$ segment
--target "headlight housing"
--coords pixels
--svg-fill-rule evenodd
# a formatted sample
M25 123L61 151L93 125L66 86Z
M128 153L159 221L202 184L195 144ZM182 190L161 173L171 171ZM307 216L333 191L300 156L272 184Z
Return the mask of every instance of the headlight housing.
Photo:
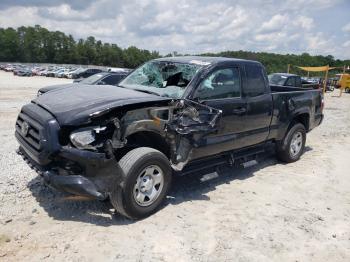
M85 128L79 129L75 131L70 134L70 140L73 144L73 145L79 149L94 149L97 148L91 144L96 141L96 133L100 133L102 131L106 129L106 127L91 127L89 128Z

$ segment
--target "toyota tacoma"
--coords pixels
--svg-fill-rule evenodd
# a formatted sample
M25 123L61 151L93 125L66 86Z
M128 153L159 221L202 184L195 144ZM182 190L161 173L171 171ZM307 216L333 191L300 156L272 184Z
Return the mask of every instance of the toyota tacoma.
M323 96L320 90L270 85L264 68L260 62L218 57L173 57L152 60L140 66L119 83L119 87L86 85L76 86L51 91L36 98L22 108L17 119L15 135L19 143L18 153L25 159L27 163L41 175L46 183L57 189L73 194L101 200L109 199L118 213L133 219L143 218L155 212L165 198L170 187L173 176L187 174L226 163L231 164L254 157L268 145L274 145L279 159L285 162L293 162L299 159L303 152L307 133L323 121Z

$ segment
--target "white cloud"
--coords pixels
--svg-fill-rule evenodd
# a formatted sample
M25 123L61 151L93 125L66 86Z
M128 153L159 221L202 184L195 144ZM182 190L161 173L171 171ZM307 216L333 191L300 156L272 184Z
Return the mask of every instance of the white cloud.
M274 15L269 21L263 23L260 29L261 32L273 32L281 29L287 24L289 19L287 15L286 15L276 14L278 15Z
M348 54L348 48L335 43L347 42L341 39L345 32L350 32L350 23L332 33L325 33L317 20L311 17L319 11L336 6L341 0L287 0L283 2L275 0L258 1L230 0L215 1L209 0L145 0L141 1L131 0L99 0L86 2L79 0L73 5L67 0L59 0L46 2L42 0L21 0L13 1L7 0L0 3L0 27L28 25L39 24L51 30L58 30L71 34L77 38L92 35L101 40L116 43L124 47L132 45L152 50L159 50L163 54L174 51L185 53L195 53L234 50L268 51L284 53L295 53L308 52L314 54L331 54L336 56L343 57Z
M343 47L348 48L350 48L350 40L348 41L344 43L343 42Z
M349 33L350 33L350 23L347 24L342 27L342 31Z
M314 20L312 18L304 16L300 16L296 18L293 22L294 25L299 26L304 29L309 30L313 28L314 26Z

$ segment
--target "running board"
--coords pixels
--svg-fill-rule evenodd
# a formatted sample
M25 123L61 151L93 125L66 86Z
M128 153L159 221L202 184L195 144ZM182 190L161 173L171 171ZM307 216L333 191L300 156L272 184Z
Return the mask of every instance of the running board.
M177 175L182 176L190 174L195 172L199 172L204 170L208 173L215 172L219 166L225 165L236 166L242 166L243 168L247 168L257 164L258 163L257 159L258 155L264 154L273 143L265 143L258 146L252 147L247 148L231 152L227 152L216 156L211 158L206 158L198 160L188 164L183 170L179 172L175 172Z

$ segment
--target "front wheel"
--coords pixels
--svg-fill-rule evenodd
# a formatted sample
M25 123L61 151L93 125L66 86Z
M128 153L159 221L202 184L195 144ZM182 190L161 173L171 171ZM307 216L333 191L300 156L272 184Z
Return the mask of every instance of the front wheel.
M284 162L291 163L289 162L294 162L298 160L304 151L306 139L306 131L305 126L299 123L295 123L289 130L282 141L279 141L276 146L277 152L277 158Z
M121 185L116 185L110 196L110 200L117 212L132 219L138 219L146 217L153 213L158 209L165 198L171 183L171 169L169 161L165 155L159 151L152 148L145 147L140 147L130 151L118 162L123 171L124 175Z

